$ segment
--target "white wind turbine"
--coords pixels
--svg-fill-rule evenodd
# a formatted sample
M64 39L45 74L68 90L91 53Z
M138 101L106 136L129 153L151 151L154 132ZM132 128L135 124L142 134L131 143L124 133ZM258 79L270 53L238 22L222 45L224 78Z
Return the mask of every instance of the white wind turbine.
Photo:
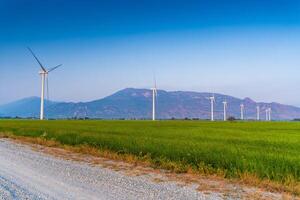
M240 106L241 112L240 110L241 114L240 112L241 116L241 120L244 120L244 106L243 102Z
M257 116L257 121L261 120L260 119L260 106L258 105L256 106Z
M226 121L227 119L227 106L228 102L226 100L224 101L223 102L223 115L224 119L222 120Z
M272 112L271 108L268 109L269 121L271 121L271 110Z
M155 87L151 88L152 92L152 120L155 121L156 119L156 105L157 95L157 91L156 78L154 78L154 86Z
M215 99L214 95L208 98L210 100L211 106L211 121L214 121L214 105Z
M30 48L28 46L28 49L36 60L40 66L41 67L41 71L39 73L41 76L42 82L41 93L41 97L40 114L40 120L43 120L44 118L44 105L45 89L45 82L47 79L47 92L48 90L48 74L52 71L56 69L62 65L62 64L56 66L48 70L44 67L36 56Z
M269 121L269 109L267 107L265 111L266 113L266 121Z

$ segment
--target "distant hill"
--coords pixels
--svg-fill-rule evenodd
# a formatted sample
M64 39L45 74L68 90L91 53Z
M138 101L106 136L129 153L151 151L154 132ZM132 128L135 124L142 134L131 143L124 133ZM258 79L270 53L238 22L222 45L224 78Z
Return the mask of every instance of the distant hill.
M25 98L14 102L3 105L0 106L0 116L3 117L17 117L15 116L22 117L37 117L39 116L40 108L40 98L38 97L28 97L30 98ZM56 102L49 101L45 100L45 106L48 106L56 104Z
M110 96L97 100L89 102L72 103L60 102L46 102L45 111L48 118L70 118L75 117L80 118L87 117L92 118L115 119L121 118L132 119L147 119L151 118L152 106L152 90L128 88L117 92ZM158 90L157 114L157 118L163 119L178 118L176 119L189 118L193 118L208 119L210 115L210 101L207 99L212 93L187 92L183 91L175 91L169 92L162 90ZM225 98L228 102L228 116L232 116L236 118L240 118L240 105L242 102L245 106L245 119L256 119L256 104L260 105L261 111L261 118L265 119L265 108L272 107L272 119L279 120L291 120L295 118L300 118L300 108L293 106L285 105L277 103L270 103L256 102L249 98L241 99L226 95L220 94L214 94L216 99L215 110L216 119L222 119L223 115L223 103ZM31 97L14 102L6 105L0 106L0 112L4 116L35 117L39 117L40 102L40 98L36 97Z

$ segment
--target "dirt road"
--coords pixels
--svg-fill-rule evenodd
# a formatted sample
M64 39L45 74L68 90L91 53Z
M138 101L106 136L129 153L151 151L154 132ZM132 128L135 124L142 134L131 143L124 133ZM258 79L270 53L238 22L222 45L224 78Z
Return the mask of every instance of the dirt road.
M147 173L137 176L130 176L120 170L114 170L107 167L93 166L86 162L68 160L39 151L33 150L30 146L16 143L6 139L0 139L0 199L90 199L151 199L225 199L236 199L245 198L240 193L246 193L244 188L238 188L231 185L232 190L236 190L235 195L230 195L231 191L227 192L217 190L208 192L199 190L199 184L181 184L175 181L166 180L164 181L154 181L154 175ZM273 199L282 197L278 194L266 193L267 197ZM252 191L249 188L248 193Z

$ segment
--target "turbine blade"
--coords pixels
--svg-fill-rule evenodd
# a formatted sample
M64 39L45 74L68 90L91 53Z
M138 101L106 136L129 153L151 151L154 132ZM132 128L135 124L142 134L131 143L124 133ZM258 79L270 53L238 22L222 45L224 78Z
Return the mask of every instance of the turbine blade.
M63 65L61 63L60 65L56 65L58 66L52 68L48 70L48 73L60 67L61 66Z
M46 80L47 88L46 86L47 90L47 100L49 103L49 83L48 76L46 76Z
M158 94L156 88L155 91L155 99L156 109L157 111L158 103Z
M36 60L39 64L43 71L46 72L47 71L43 66L42 64L33 52L29 47L27 47L28 49Z
M46 73L46 87L47 91L46 96L47 94L46 99L45 106L46 104L45 108L46 110L49 106L49 83L48 76ZM47 118L47 114L45 114L46 119Z
M152 72L153 78L154 88L156 88L156 76L155 69L153 67Z

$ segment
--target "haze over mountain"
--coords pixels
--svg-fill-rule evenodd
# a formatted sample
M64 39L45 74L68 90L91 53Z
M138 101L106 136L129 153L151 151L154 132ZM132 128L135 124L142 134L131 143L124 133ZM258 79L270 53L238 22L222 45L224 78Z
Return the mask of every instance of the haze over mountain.
M80 103L46 101L45 112L47 118L82 118L87 117L92 118L115 119L125 118L126 119L150 119L152 110L152 91L147 89L141 89L127 88L102 99L88 102L78 102ZM168 92L163 90L158 90L157 107L157 118L162 119L166 119L177 118L175 119L191 118L208 119L210 115L210 103L207 97L211 96L211 93L190 92L182 91L172 91ZM260 105L261 111L261 119L265 119L265 109L271 107L272 109L272 119L277 120L291 120L296 118L300 118L300 108L293 106L285 105L277 103L270 103L256 102L249 98L241 99L226 95L220 94L214 94L216 99L215 108L215 115L216 119L222 119L223 115L223 106L222 102L226 99L228 103L228 115L239 119L240 113L240 105L242 102L245 106L245 119L256 119L256 104ZM39 117L40 98L36 97L31 97L0 106L0 116L15 117Z

